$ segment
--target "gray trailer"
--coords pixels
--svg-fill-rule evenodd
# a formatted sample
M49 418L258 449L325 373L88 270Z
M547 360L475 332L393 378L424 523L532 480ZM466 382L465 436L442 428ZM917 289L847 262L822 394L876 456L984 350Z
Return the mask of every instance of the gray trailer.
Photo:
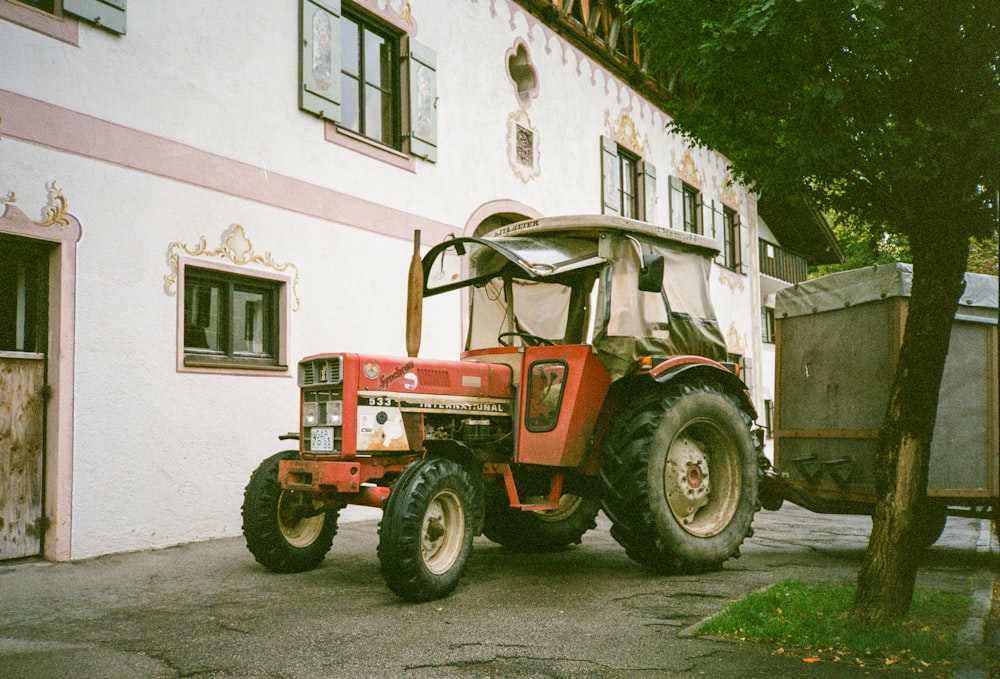
M762 504L776 509L783 499L820 513L871 514L875 503L873 464L878 432L884 418L906 320L912 277L911 265L894 263L832 274L781 290L776 297L776 398L773 469L762 485ZM1000 439L998 432L1000 377L998 357L998 277L966 273L966 287L954 319L931 450L925 543L930 544L938 537L949 514L996 519L1000 511Z

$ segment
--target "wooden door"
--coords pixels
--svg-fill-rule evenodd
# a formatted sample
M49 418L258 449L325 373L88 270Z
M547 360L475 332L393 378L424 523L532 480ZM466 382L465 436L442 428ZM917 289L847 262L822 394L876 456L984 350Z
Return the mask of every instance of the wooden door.
M47 343L47 302L48 246L34 241L0 235L0 560L31 556L41 553L46 522L43 511L44 450L46 366L44 350Z
M40 554L43 523L43 416L44 355L0 352L0 559L9 559Z

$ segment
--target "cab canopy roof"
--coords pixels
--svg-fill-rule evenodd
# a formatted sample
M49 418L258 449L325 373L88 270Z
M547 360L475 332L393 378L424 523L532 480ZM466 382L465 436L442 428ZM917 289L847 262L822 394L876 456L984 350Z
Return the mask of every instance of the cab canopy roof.
M551 277L606 262L599 254L599 243L602 237L612 234L635 241L653 245L657 248L683 252L709 260L720 252L714 240L700 235L661 227L634 220L606 215L575 215L535 219L505 225L479 237L460 237L448 239L432 248L423 258L425 297L470 285L479 285L499 274L504 268L513 265L519 276L532 280ZM464 258L469 266L460 266Z

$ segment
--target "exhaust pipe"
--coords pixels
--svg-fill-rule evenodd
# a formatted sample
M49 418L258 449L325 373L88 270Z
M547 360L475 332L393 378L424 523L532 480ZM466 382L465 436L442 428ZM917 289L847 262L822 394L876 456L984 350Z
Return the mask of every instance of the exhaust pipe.
M408 357L417 357L421 343L422 325L423 270L420 254L420 230L414 230L414 247L409 269L407 296L406 336L406 349Z

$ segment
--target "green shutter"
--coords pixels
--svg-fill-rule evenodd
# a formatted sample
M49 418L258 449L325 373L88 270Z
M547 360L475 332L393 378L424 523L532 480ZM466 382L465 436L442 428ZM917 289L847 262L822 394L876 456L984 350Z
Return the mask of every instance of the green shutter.
M126 34L126 0L63 0L63 8L64 12L93 23L98 26L118 34Z
M437 128L437 108L436 55L433 51L410 38L406 55L409 86L409 153L431 162L436 162L438 141Z
M643 203L644 211L642 217L645 221L652 224L656 222L656 170L654 165L646 160L642 160L639 165L640 181L643 188Z
M715 259L716 263L723 265L725 264L725 220L723 207L712 200L704 205L704 235L715 240L720 252Z
M299 105L301 109L337 123L341 118L341 0L301 0L300 11L300 98Z
M602 204L602 214L620 214L621 193L619 171L619 159L617 145L612 138L601 136Z

